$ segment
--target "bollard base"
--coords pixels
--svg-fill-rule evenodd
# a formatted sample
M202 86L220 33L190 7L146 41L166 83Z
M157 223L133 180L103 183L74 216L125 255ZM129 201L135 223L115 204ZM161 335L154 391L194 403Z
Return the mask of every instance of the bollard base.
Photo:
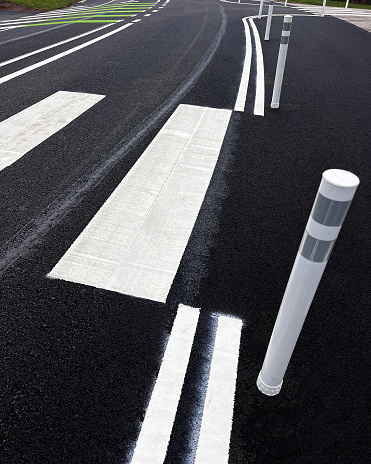
M261 377L261 373L260 371L257 381L257 386L260 391L264 394L268 396L273 396L277 395L280 391L282 386L282 381L281 384L279 386L275 387L271 387L267 385L262 381Z
M274 109L278 109L279 107L279 103L271 103L271 108Z

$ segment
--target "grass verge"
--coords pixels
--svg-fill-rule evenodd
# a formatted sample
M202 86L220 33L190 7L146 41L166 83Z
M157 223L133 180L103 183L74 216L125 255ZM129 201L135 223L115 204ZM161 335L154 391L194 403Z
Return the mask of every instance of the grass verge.
M18 0L14 1L8 0L0 0L0 3L11 3L27 7L34 9L43 10L51 10L60 8L68 6L72 4L76 3L76 0Z

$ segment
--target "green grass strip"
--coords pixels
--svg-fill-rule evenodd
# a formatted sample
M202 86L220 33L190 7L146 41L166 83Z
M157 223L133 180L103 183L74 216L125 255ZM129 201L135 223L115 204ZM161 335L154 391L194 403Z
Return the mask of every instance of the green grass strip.
M89 18L100 17L130 17L133 15L122 15L118 14L116 15L95 15L91 17L90 15L90 17L83 15L70 16L70 15L62 17L54 18L56 19L50 18L45 18L46 21L56 21L64 19L69 19L71 20L75 18L77 19L81 19L85 17L86 17L88 21Z

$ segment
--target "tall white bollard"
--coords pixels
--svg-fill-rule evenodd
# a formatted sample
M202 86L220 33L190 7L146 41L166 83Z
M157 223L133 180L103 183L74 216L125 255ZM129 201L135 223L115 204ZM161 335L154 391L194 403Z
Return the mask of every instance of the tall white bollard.
M288 0L285 0L285 5L284 5L286 8Z
M262 15L264 0L261 0L260 3L258 18L259 19L261 19Z
M355 192L359 184L359 178L352 173L342 170L333 169L325 171L322 175L322 180L298 252L286 289L272 334L263 365L258 377L257 386L261 392L269 396L273 396L279 393L287 367L317 288Z
M273 12L274 0L270 0L268 14L267 22L266 27L264 40L269 40L270 31L272 18Z
M323 4L322 8L321 17L324 17L325 13L326 0L323 0Z
M347 0L346 3L345 8L348 8L349 2L349 0Z
M271 108L275 109L279 108L280 97L285 66L288 46L293 16L289 15L285 15L284 17L282 33L281 34L281 39L277 64L274 85L272 99L271 104Z

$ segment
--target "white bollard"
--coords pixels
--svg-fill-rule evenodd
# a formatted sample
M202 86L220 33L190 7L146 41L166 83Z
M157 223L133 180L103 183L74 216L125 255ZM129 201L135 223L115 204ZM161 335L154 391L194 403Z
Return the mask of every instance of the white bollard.
M281 35L281 39L277 64L274 85L272 99L271 104L271 108L277 109L279 106L280 97L285 66L288 46L293 16L291 15L285 15L284 18L283 27Z
M285 0L285 6L284 4L285 8L287 5L287 1L289 0Z
M261 19L262 15L263 7L264 0L261 0L260 5L258 17L258 19Z
M325 13L326 0L323 0L323 4L322 8L321 17L324 17Z
M346 215L352 199L359 184L359 178L350 172L336 169L326 170L322 175L322 180L298 252L285 292L266 354L263 365L258 377L257 386L261 392L269 396L273 396L279 393L287 367L307 314L330 255Z
M346 3L345 9L346 8L348 8L349 2L349 0L347 0Z
M264 40L269 40L270 31L272 18L273 12L274 0L270 0L268 14L267 22L266 27Z

